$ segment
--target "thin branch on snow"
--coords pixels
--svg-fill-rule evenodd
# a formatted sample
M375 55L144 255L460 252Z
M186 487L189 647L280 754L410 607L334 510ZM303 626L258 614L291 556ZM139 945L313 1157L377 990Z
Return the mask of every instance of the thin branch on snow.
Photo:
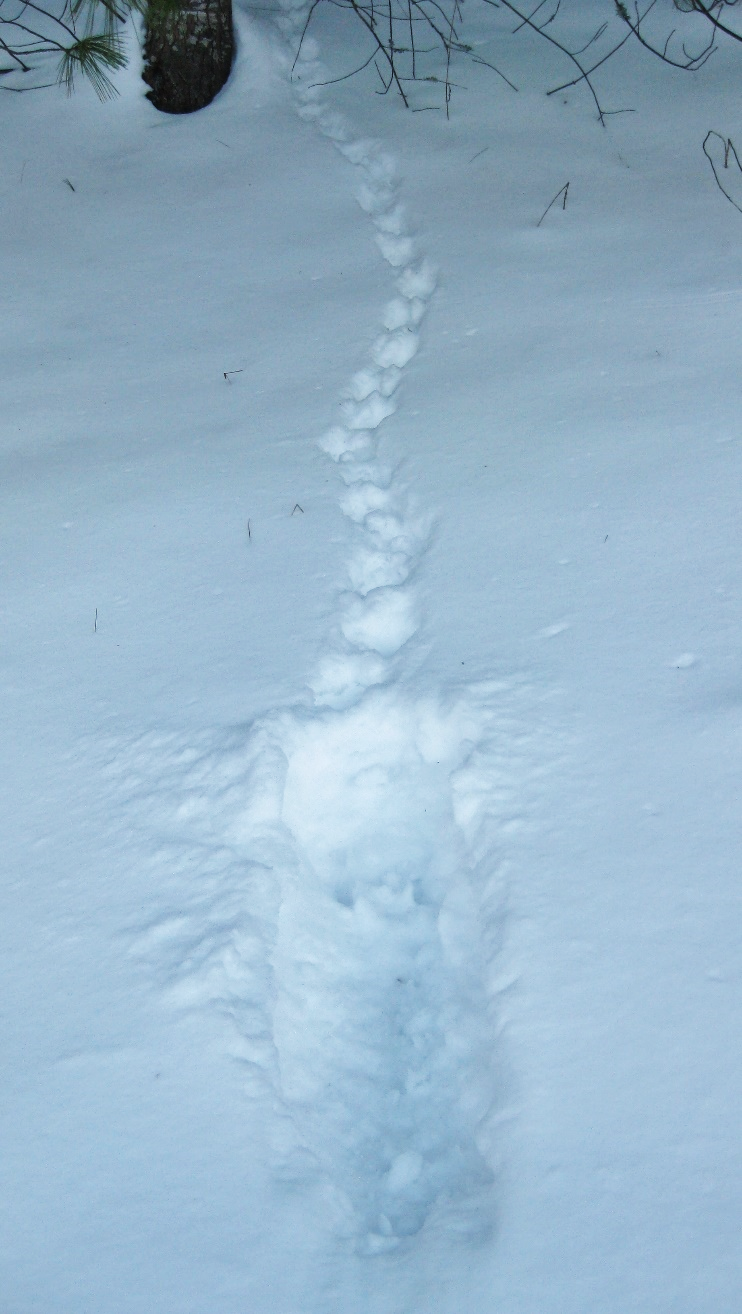
M715 130L710 130L705 137L702 148L705 155L709 162L718 187L727 200L742 214L742 206L732 196L722 183L717 168L716 163L709 149L709 140L714 139L721 142L724 152L724 159L723 168L728 170L731 157L733 159L739 172L742 173L742 163L731 138L725 138Z
M567 199L570 182L568 181L556 194L549 203L545 210L538 221L535 227L539 227L555 203L562 197L562 210L566 210Z

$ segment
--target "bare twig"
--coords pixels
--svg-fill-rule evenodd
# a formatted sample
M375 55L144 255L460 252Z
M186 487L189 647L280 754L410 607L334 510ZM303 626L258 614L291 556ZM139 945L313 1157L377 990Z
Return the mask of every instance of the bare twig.
M521 25L529 28L542 37L557 49L577 67L580 76L576 81L584 81L589 90L595 104L601 125L605 127L605 114L590 76L590 71L584 68L577 56L559 40L545 30L546 26L553 21L554 14L544 24L535 23L532 18L525 14L510 0L484 0L491 5L502 5L515 15L521 21Z
M631 37L631 32L627 32L625 36L591 67L588 71L588 75L591 76L605 63L615 55ZM581 73L578 77L571 80L551 89L546 95L553 95L563 90L568 89L582 81L583 76ZM657 0L652 0L645 13L644 18L657 1Z
M644 14L640 14L638 7L635 3L635 15L633 21L625 4L619 0L615 0L617 12L643 46L663 62L673 67L687 71L696 71L704 65L715 49L717 24L713 25L711 36L707 45L693 56L682 46L682 58L677 58L670 53L670 48L675 29L670 32L661 48L655 45L640 29L647 15L654 6L656 0L652 2ZM698 10L709 16L705 10Z
M433 106L412 104L410 86L425 82L439 85L442 90L442 105L448 116L453 91L457 84L453 75L454 61L461 56L490 69L514 91L519 89L496 63L477 53L462 37L463 23L462 0L311 0L300 38L294 68L317 7L323 2L351 14L365 30L371 45L352 72L328 79L333 82L343 81L372 65L379 79L379 95L396 89L407 107L417 110ZM606 36L607 24L600 24L587 41L574 50L557 35L554 25L560 13L561 0L484 0L493 8L506 10L517 19L512 35L527 29L544 39L570 61L577 76L547 94L584 82L594 102L600 123L604 125L610 111L604 108L592 79L593 74L632 37L627 31L611 49L588 64L582 57ZM648 7L638 17L640 22L659 0L649 0ZM440 64L431 66L429 61L437 56Z
M570 183L568 181L557 193L552 199L539 220L536 227L539 227L552 207L562 197L562 209L566 210L568 191Z
M714 15L712 11L715 9L720 10L721 6L718 1L710 6L704 3L703 0L692 0L692 6L693 12L701 13L713 26L717 30L737 41L742 43L742 33L733 29L722 23ZM729 4L734 4L737 0L725 0Z
M514 36L523 28L535 17L549 0L541 0L536 6L529 16L518 24L513 30ZM557 3L557 8L544 25L551 23L556 16L559 6Z
M459 36L462 17L460 0L323 0L335 7L351 13L365 30L370 43L370 50L352 71L314 85L341 82L370 66L375 67L380 82L379 95L395 89L406 107L412 108L408 89L412 83L437 82L443 89L443 104L448 114L453 86L452 69L453 56L472 53ZM316 9L321 0L312 0L300 39L294 67ZM427 61L437 53L443 56L443 67L440 72Z
M729 202L742 214L742 207L732 196L722 183L713 157L708 147L708 143L712 138L722 143L724 154L724 161L723 168L728 170L730 158L733 158L739 172L742 173L742 164L731 138L725 138L715 130L710 130L705 137L703 144L703 151L710 164L717 186Z
M518 87L498 68L494 64L478 55L471 55L472 62L484 65L489 68L497 74L513 91L518 92Z

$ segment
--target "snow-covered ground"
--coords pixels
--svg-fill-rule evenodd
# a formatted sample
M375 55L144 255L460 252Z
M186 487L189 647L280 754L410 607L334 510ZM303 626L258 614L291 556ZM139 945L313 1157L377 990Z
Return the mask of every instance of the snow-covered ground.
M606 129L584 89L544 96L566 73L555 52L491 8L471 13L470 40L520 88L516 93L484 65L460 66L449 119L377 96L371 75L318 87L353 66L357 36L327 8L291 74L302 12L239 13L239 59L227 90L201 114L168 119L147 104L134 61L113 104L51 91L3 98L3 298L0 996L0 1310L14 1314L733 1314L742 1288L741 886L742 616L740 385L742 218L718 191L700 146L707 132L740 133L734 49L689 80L630 47L600 72ZM562 16L578 44L613 7L596 0ZM541 214L568 181L567 204Z

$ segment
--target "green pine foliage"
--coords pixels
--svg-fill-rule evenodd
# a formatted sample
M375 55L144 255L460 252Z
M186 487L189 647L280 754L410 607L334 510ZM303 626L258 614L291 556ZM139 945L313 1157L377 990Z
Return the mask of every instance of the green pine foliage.
M52 58L57 57L56 82L71 93L79 75L89 81L101 99L109 99L117 93L110 74L123 67L126 62L122 38L122 26L132 9L139 6L139 0L72 0L66 0L62 8L17 0L0 0L0 49L5 57L0 68L0 88L16 92L53 84L43 79Z
M116 95L116 89L108 74L123 67L127 61L122 48L120 35L116 33L89 34L79 38L64 50L60 59L57 77L58 84L65 86L69 95L74 90L75 78L78 73L89 80L101 100L109 99Z

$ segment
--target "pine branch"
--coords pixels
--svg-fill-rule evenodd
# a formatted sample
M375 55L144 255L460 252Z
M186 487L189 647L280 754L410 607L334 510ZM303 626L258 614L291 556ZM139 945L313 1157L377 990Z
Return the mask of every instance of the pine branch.
M57 80L59 85L64 85L68 94L72 93L78 73L89 80L101 100L112 99L118 92L108 75L108 71L117 71L126 65L126 59L119 35L115 33L102 34L89 34L79 38L62 53Z

